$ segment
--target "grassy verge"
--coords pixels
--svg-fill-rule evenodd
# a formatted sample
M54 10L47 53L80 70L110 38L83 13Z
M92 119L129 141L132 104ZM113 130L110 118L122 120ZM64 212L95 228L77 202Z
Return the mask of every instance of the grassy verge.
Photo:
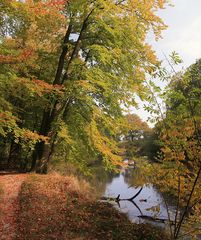
M97 202L93 197L92 192L88 184L84 182L79 182L75 177L62 177L58 175L49 175L45 176L31 175L23 185L20 194L20 212L18 221L19 223L19 240L51 240L55 239L64 240L69 240L74 239L81 240L108 240L112 239L117 240L137 240L141 239L146 240L154 240L169 239L160 230L146 225L137 225L130 222L125 215L120 213L108 204Z

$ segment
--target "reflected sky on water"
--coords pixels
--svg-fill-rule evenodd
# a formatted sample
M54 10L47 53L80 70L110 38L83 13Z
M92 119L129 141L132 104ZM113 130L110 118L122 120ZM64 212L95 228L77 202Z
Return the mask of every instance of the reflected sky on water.
M121 211L127 214L130 220L137 223L145 222L144 219L138 217L139 215L143 215L160 218L164 219L168 219L167 210L161 193L159 193L155 187L151 184L144 184L142 190L138 196L134 200L134 204L129 201L120 201L120 206L114 202L115 207L120 208ZM134 170L123 170L119 175L115 175L110 183L107 183L105 191L104 196L109 197L116 197L120 194L120 199L126 199L131 197L135 195L139 191L140 187L134 186L129 184L129 175L131 179L133 174L128 175ZM173 219L174 213L174 206L169 206L170 213ZM152 223L160 226L164 227L164 224L156 222L158 223ZM147 223L151 221L146 220Z

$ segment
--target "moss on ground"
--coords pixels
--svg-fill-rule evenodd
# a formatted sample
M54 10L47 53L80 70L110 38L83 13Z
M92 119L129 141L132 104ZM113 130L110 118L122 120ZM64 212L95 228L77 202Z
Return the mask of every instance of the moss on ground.
M31 175L23 185L20 194L20 212L18 221L19 223L18 240L39 240L54 240L52 239L66 240L77 239L82 240L135 240L155 240L168 239L161 230L148 225L139 225L131 223L124 214L121 213L114 209L110 204L98 202L93 196L89 185L84 182L79 182L75 177L62 177L58 175L49 175L43 176L35 175Z

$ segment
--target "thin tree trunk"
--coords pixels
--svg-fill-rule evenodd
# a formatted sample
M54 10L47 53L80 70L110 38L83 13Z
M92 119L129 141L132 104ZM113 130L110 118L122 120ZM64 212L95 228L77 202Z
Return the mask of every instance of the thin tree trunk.
M64 38L63 47L63 49L59 59L56 75L54 80L53 85L59 84L57 85L61 84L61 79L63 68L64 68L65 58L68 51L68 47L67 45L69 41L69 39L72 29L72 24L70 23L66 32L66 34Z

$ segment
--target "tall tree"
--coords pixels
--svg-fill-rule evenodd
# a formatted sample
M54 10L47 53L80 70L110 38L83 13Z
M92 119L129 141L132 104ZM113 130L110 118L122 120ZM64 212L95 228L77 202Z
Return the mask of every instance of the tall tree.
M9 21L23 11L22 17L16 26L25 26L18 34L17 30L13 31L12 39L15 43L32 50L32 54L20 69L16 69L15 73L25 87L35 94L37 100L32 101L33 105L29 105L26 110L30 120L34 118L34 123L27 121L29 129L37 131L39 135L47 137L48 142L41 141L37 143L33 154L32 169L37 168L37 172L46 172L49 160L56 144L59 149L58 142L68 146L64 153L69 152L75 156L85 149L81 146L85 146L88 154L101 154L105 163L117 163L120 159L115 145L115 135L119 130L123 118L121 105L129 106L135 102L135 93L143 95L146 90L143 84L146 72L151 73L159 63L156 59L154 52L146 42L146 35L152 29L157 38L165 27L162 21L156 14L157 9L164 8L167 0L153 0L148 2L132 0L128 1L111 1L103 0L91 1L87 0L59 1L54 0L40 1L29 0L21 2L4 0L3 5L5 14ZM7 15L8 10L6 6L10 1L10 6L11 16ZM22 97L21 107L23 108L23 102L31 101ZM27 119L27 115L20 115L21 120ZM14 24L8 24L10 33ZM37 97L37 87L41 94ZM7 35L4 35L4 43L7 39Z
M48 109L44 114L43 123L41 127L41 134L46 135L52 133L51 128L52 123L62 110L66 113L67 109L76 104L81 105L86 101L89 106L92 115L90 119L92 126L95 126L100 133L100 124L96 125L100 120L99 116L92 116L98 111L102 117L118 118L121 114L120 103L129 104L133 101L133 93L143 91L143 83L145 72L154 68L157 63L156 59L152 50L145 42L146 33L152 27L157 36L164 27L162 21L152 12L157 9L164 6L165 2L154 1L146 6L146 12L142 3L135 4L135 1L109 1L92 1L89 5L89 1L73 1L69 1L66 11L69 22L64 40L63 47L60 57L56 74L53 84L64 84L68 91L73 87L73 92L68 96L63 104L56 100L53 109ZM51 150L44 150L44 145L40 143L38 155L38 159L48 159ZM80 84L80 79L82 79L82 88L85 87L82 91L77 92L78 87L77 84ZM83 93L87 99L83 99ZM96 148L101 147L97 144ZM80 97L80 93L82 93L81 100Z

